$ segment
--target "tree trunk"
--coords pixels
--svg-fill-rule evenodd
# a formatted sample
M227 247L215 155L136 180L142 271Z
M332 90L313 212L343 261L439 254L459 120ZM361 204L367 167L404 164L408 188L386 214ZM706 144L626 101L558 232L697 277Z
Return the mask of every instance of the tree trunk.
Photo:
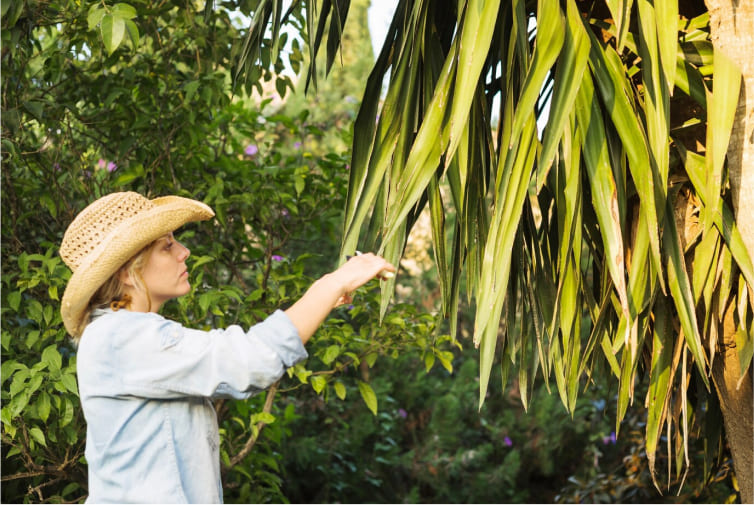
M733 0L705 0L710 14L711 35L714 48L725 53L740 69L744 79L727 155L731 192L737 225L743 236L750 257L754 258L754 56L754 2ZM741 370L735 342L735 328L731 312L725 320L721 353L715 357L712 370L713 380L720 399L726 434L733 458L735 472L740 488L742 503L754 503L754 438L752 422L754 415L754 399L752 389L752 371L750 366L745 379L740 380Z
M754 393L752 387L752 369L748 370L745 378L738 387L741 371L734 337L736 329L733 320L734 305L732 305L726 314L723 331L723 342L719 343L712 369L712 379L717 391L723 416L726 435L733 458L734 468L740 491L742 503L752 503L752 482L754 471L753 459L754 451L752 436L752 400Z

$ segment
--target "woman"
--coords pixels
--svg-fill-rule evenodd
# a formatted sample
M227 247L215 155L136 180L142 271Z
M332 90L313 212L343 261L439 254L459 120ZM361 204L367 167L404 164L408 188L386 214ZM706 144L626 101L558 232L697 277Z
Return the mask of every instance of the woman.
M132 191L104 196L86 207L66 230L59 254L73 272L63 296L61 312L66 327L78 344L77 365L80 398L87 423L86 457L89 465L89 502L222 502L218 426L211 399L225 397L244 399L268 387L290 367L307 357L304 346L334 306L349 302L352 292L376 276L396 270L385 259L371 254L356 256L335 271L318 279L298 301L285 311L278 311L248 330L235 326L207 331L190 329L157 315L164 302L190 292L186 263L190 251L174 239L173 231L188 222L210 219L215 214L206 204L174 195L150 200Z

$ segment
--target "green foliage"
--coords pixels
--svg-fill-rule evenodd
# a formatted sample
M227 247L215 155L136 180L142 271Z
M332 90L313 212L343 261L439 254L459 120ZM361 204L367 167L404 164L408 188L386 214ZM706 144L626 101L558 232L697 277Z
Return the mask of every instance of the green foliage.
M61 324L58 303L69 274L55 253L65 227L84 205L110 191L135 190L151 196L172 193L204 200L218 212L214 222L187 226L177 236L191 248L192 293L165 307L165 315L195 327L250 325L295 300L314 279L335 266L339 252L342 207L355 212L355 184L363 174L376 137L377 168L401 179L411 191L385 186L373 175L365 189L378 203L371 229L380 228L387 196L419 195L430 202L444 313L454 314L462 277L448 265L451 258L466 258L469 292L479 288L489 208L484 196L492 184L490 159L472 141L493 145L480 88L464 85L456 107L433 101L434 119L421 135L427 140L410 159L411 141L429 100L419 100L396 122L387 113L375 123L382 71L396 76L387 103L399 103L416 84L430 94L451 41L445 29L458 21L454 13L413 10L430 21L392 27L414 33L427 50L383 53L365 96L369 99L354 136L348 127L357 107L348 99L325 98L315 107L337 113L323 116L308 102L280 110L269 89L281 97L294 87L283 68L301 69L301 41L291 37L287 64L281 57L290 37L274 25L285 18L307 38L315 20L298 1L284 16L279 2L248 0L202 6L180 0L109 3L61 1L55 4L2 1L2 406L3 501L77 501L86 496L85 425L78 405L74 351ZM359 292L353 307L340 307L309 345L310 359L292 370L267 393L243 402L217 402L227 502L340 501L520 501L553 499L568 472L582 489L567 488L559 495L600 500L606 488L622 489L606 496L624 499L633 482L649 488L647 473L637 466L622 480L612 473L622 453L599 446L614 424L579 388L593 345L599 340L612 370L627 370L621 390L632 458L644 449L633 437L637 425L626 400L638 367L629 362L619 332L626 289L604 268L600 232L615 216L593 216L586 202L612 184L602 172L567 178L566 162L581 163L566 140L576 118L568 110L545 134L546 152L558 151L559 162L536 169L536 197L523 199L525 229L514 230L519 220L497 219L518 283L511 283L501 363L506 384L511 363L536 363L518 374L514 396L488 395L483 416L477 413L478 365L467 354L459 363L454 342L434 318L406 305L391 306L382 325L374 325L386 308L374 283ZM592 39L595 78L604 104L623 113L611 118L622 138L644 134L629 101L612 104L603 87L613 81L623 88L628 78L610 66L621 58ZM499 176L495 188L519 198L535 189L524 175L538 149L529 112L514 119L507 108L506 124L530 140L503 169L515 171L519 187ZM725 271L736 262L748 276L725 204L699 254L716 257ZM451 48L466 63L498 17L470 10L463 20L466 43ZM450 172L465 178L451 181L453 202L461 212L445 221L437 169L441 145L470 155L449 160ZM583 70L585 41L577 12L568 11L564 47L576 60L567 64ZM524 30L512 30L510 42L519 50L505 86L521 90L530 55ZM673 283L670 290L705 307L717 302L710 283L702 277ZM704 432L707 454L723 455L720 425L696 422L710 406L703 401L693 405L693 433ZM522 100L531 106L555 51L544 43L532 61L546 61L527 80ZM534 381L538 365L553 373L571 418ZM585 298L595 330L582 358L579 337L586 326L570 293ZM702 188L704 159L693 153L680 152L693 187ZM696 66L686 63L689 94L703 97L707 89ZM572 102L575 90L561 82L572 74L565 62L555 72L560 100ZM449 125L442 122L443 109L457 116L470 99L479 113ZM553 339L542 350L514 338L532 330ZM583 284L588 278L618 295L596 299ZM622 197L633 192L624 170L616 170L615 189ZM664 425L678 427L682 404L669 392L673 406ZM638 262L659 254L659 239L652 233ZM542 11L542 21L561 26L556 4ZM404 201L401 217L413 225L419 207ZM333 45L339 26L329 10L327 46ZM533 233L537 208L545 211L545 233ZM720 282L731 292L745 283L726 273ZM496 339L488 339L483 370L491 368ZM592 460L605 452L613 464L588 471ZM446 247L445 227L469 248ZM542 262L561 249L566 260L542 269ZM624 140L631 168L648 153L635 153ZM238 28L233 12L251 17L250 29ZM528 288L533 280L550 288L539 298ZM350 159L354 165L351 198L345 197ZM717 194L700 193L714 210L720 207ZM429 170L417 171L406 159L428 161ZM354 156L330 146L348 146L355 139ZM529 23L523 12L509 12L517 23ZM668 355L657 352L651 362L666 365ZM710 457L701 459L707 471L718 467ZM458 82L467 82L474 72L457 72ZM353 249L360 225L348 229ZM406 225L393 238L402 248ZM556 284L551 277L562 270L570 273ZM747 325L751 318L743 306L739 319ZM555 215L564 207L572 210L562 221ZM352 11L363 15L364 4L353 2ZM680 459L657 463L679 469ZM628 51L637 52L630 37L624 41ZM348 61L372 61L359 53ZM645 179L633 175L637 192ZM265 99L248 100L253 89ZM519 403L532 406L527 417ZM661 434L662 418L652 422ZM401 247L387 251L397 259Z
M50 480L56 484L57 492L62 499L76 497L86 485L86 473L81 464L84 449L85 427L79 404L76 377L76 362L74 349L66 337L59 310L59 297L70 274L58 256L53 255L56 247L49 244L44 254L23 253L12 259L3 253L2 310L2 429L4 477L23 467L29 474L26 480L3 482L3 499L27 496L33 500L40 500L48 494L43 485ZM7 261L14 262L6 271Z
M325 116L312 123L306 110L287 116L267 97L258 102L233 92L233 57L241 32L230 18L234 9L249 16L257 2L228 3L215 10L199 11L194 4L176 1L123 4L66 2L37 8L27 2L3 3L2 226L2 379L3 501L77 501L86 495L85 423L80 410L75 377L76 355L60 319L59 304L69 273L56 254L63 232L78 211L94 199L112 191L135 190L150 196L173 193L203 200L214 208L218 217L210 223L192 224L179 231L178 236L191 250L192 293L165 307L164 314L193 327L249 326L299 297L315 278L335 267L347 180L347 152L324 150L323 136L330 127ZM368 377L350 375L347 371L409 352L418 358L433 354L447 360L450 339L437 339L433 322L406 307L399 307L378 327L376 282L357 293L356 307L340 309L309 344L310 359L295 368L267 393L243 402L218 402L226 501L255 502L284 501L278 449L297 410L291 402L280 408L278 402L298 390L307 398L338 398L338 403L363 405L378 415L382 407ZM282 95L291 82L272 72L284 62L269 58L275 41L263 39L257 80L246 84L263 91L267 81L277 80L276 91ZM338 124L340 146L347 145L350 134L345 124Z
M575 410L582 380L599 372L619 378L616 431L635 397L637 380L650 382L654 391L647 398L646 450L652 468L663 431L672 433L662 443L677 456L669 461L685 466L690 437L687 424L719 424L719 415L689 408L689 383L700 380L709 395L717 394L709 379L713 366L729 360L741 365L741 377L731 377L729 388L751 368L754 270L731 210L732 195L725 165L729 144L743 150L739 136L731 137L731 126L739 103L740 71L713 47L709 13L686 2L615 1L595 2L540 0L536 2L493 2L469 0L450 4L427 1L399 2L383 48L370 75L356 122L342 253L347 254L358 243L369 243L390 261L399 261L420 210L430 207L433 247L446 317L455 328L463 278L468 298L474 300L474 339L480 358L479 404L485 403L494 363L501 357L505 371L517 372L525 405L537 376L553 379L565 408ZM389 282L382 296L385 308L396 286ZM751 443L750 434L744 429L732 443ZM378 93L387 79L387 95Z
M646 503L659 501L653 473L646 457L643 413L638 409L632 409L627 415L621 429L623 434L615 441L610 437L600 438L598 434L591 435L585 450L585 463L591 459L593 464L584 464L568 477L568 482L554 499L555 503ZM658 454L658 466L662 467L660 487L664 494L662 501L666 503L735 503L738 499L738 491L729 454L721 459L709 476L705 475L705 445L696 441L690 448L689 456L693 463L688 471L681 474L666 472L669 466L667 454Z
M691 445L690 457L695 463L688 472L663 482L664 496L658 496L644 453L642 408L630 407L617 438L614 431L615 385L589 387L579 397L572 415L568 413L543 383L532 388L528 412L522 408L520 384L515 378L505 385L493 383L483 409L478 411L478 365L471 345L453 359L454 373L436 365L427 375L421 363L409 356L377 362L371 371L375 376L370 381L381 401L378 416L373 416L364 405L341 402L332 397L309 403L304 392L284 400L298 406L281 445L285 497L296 503L647 503L725 502L735 497L729 455L719 462L711 482L705 482L704 449L701 444ZM357 394L354 385L347 385L347 395ZM668 465L661 454L659 464L664 470ZM355 369L351 373L358 376L362 371Z

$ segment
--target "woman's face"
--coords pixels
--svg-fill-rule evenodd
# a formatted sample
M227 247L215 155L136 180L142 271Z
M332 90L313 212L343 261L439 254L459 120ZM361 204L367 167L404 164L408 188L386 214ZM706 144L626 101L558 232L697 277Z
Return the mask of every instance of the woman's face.
M185 260L190 256L190 251L174 238L171 232L156 241L150 252L141 274L142 279L149 293L152 306L145 310L157 311L168 300L187 294L191 289Z

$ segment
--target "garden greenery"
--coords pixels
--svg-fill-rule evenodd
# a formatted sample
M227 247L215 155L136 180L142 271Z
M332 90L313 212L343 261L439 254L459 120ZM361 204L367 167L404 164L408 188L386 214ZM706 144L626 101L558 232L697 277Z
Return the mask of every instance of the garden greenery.
M3 501L74 501L86 496L85 425L77 398L76 351L61 322L59 302L70 273L56 254L63 232L77 212L98 197L113 191L135 190L151 197L173 193L205 201L218 215L211 223L189 224L176 235L193 250L189 263L193 292L164 308L165 315L193 327L249 326L297 299L316 277L335 267L347 179L347 152L322 151L323 125L309 123L307 111L288 117L274 101L293 87L290 77L279 77L283 64L263 66L249 89L263 90L262 100L247 98L246 90L233 88L234 43L241 37L230 12L251 13L255 2L240 2L205 14L190 2L177 1L124 4L61 2L38 8L24 2L3 3L2 190L2 383ZM376 281L357 293L355 306L338 309L309 346L310 359L294 368L267 393L244 402L218 401L226 498L244 502L283 501L277 453L281 437L295 410L277 410L275 403L293 391L305 387L311 396L354 403L377 415L381 405L367 377L347 372L407 353L421 359L430 354L450 370L452 341L438 333L434 319L405 306L396 306L380 325L374 300ZM293 46L287 65L302 56Z
M163 307L165 315L193 327L249 326L296 299L319 275L337 266L351 155L341 147L353 143L346 118L355 118L358 90L336 104L321 99L317 110L281 108L281 99L296 86L285 70L300 71L306 58L300 42L283 33L263 33L267 18L284 16L301 31L310 21L298 7L284 14L276 2L243 0L204 5L178 0L108 3L61 0L43 5L28 1L2 2L2 441L2 502L74 502L86 497L85 424L76 392L76 352L62 324L58 305L70 273L56 253L64 230L79 210L96 198L113 191L134 190L151 197L172 193L202 200L217 212L214 221L187 225L176 236L193 250L189 263L193 292ZM529 387L531 417L525 415L515 391L502 396L505 384L489 386L494 391L480 415L477 403L479 369L471 348L460 354L460 344L435 317L417 308L426 301L418 290L406 303L392 303L384 318L376 281L358 292L354 304L336 309L307 347L311 358L293 368L267 392L245 401L217 401L225 498L229 502L342 501L504 501L553 500L625 501L631 492L649 493L652 484L644 463L622 476L612 471L622 463L602 390L582 394L570 415L539 385ZM692 473L680 498L691 496L705 479ZM624 421L626 433L641 433L641 422L629 413ZM255 58L242 59L244 36L254 37ZM462 307L458 330L469 332L468 307ZM233 14L249 16L252 28L247 32ZM349 17L366 6L354 0ZM644 450L639 435L633 453Z

